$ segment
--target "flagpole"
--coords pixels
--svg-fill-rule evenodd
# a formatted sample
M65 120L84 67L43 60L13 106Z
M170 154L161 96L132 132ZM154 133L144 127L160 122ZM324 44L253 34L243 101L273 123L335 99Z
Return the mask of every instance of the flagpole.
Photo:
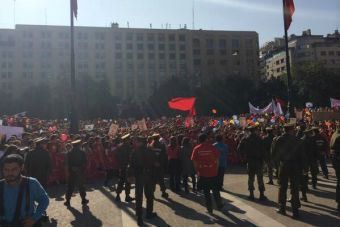
M70 133L74 133L72 134L78 133L79 129L79 125L78 120L76 105L76 99L75 70L75 62L74 43L74 24L73 5L73 0L70 0L70 20L71 25L70 29L71 33L71 78L71 104L70 123Z
M287 110L291 118L294 114L293 109L292 99L291 88L291 80L292 82L291 74L291 70L290 59L288 41L288 35L287 22L285 18L286 13L285 11L286 7L286 3L285 5L286 0L283 0L283 15L284 23L285 41L286 60L287 78Z

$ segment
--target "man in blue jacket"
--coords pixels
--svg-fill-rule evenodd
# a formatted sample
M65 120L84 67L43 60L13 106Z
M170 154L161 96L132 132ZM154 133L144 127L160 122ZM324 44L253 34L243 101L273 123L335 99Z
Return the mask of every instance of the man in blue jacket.
M34 178L28 178L21 175L24 167L24 159L19 155L13 154L6 157L3 161L2 169L4 180L0 181L0 226L13 226L36 227L41 226L40 219L47 208L49 203L49 199L46 192L38 181Z
M226 157L228 153L228 147L227 145L223 143L223 139L222 135L217 135L215 138L216 143L214 145L219 152L220 153L218 174L217 179L218 177L218 187L220 191L223 191L224 175L226 167Z

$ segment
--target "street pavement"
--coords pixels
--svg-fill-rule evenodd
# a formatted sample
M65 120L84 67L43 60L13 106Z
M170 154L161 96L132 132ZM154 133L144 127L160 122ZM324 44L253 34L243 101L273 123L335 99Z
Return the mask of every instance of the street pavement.
M226 191L220 193L226 205L222 211L214 210L214 214L209 214L204 207L204 197L202 194L184 193L176 194L168 190L170 197L169 199L163 199L160 195L160 190L158 185L156 189L154 209L157 213L159 217L151 221L145 220L146 226L173 226L177 227L212 226L290 226L294 227L315 226L340 226L340 214L336 211L335 192L336 180L333 169L329 165L330 175L330 179L325 179L319 174L318 181L318 187L315 191L309 185L308 202L301 202L302 206L300 210L301 220L293 220L289 203L287 203L287 216L283 216L275 212L277 205L278 186L276 180L274 180L275 185L266 185L266 195L269 200L264 202L258 200L252 201L247 200L248 193L247 188L247 180L246 169L243 167L236 167L226 170L224 186ZM105 226L124 227L132 227L136 226L134 211L134 202L130 203L124 203L125 193L121 194L122 202L118 204L115 200L115 195L114 188L102 187L102 183L99 181L95 183L88 184L88 199L91 201L87 207L82 207L80 198L78 193L72 198L71 203L72 207L68 209L63 205L63 201L65 185L51 186L48 191L51 198L48 213L50 217L50 222L44 224L44 227L62 226L93 227ZM258 198L259 194L257 190L254 195ZM134 189L130 194L134 196ZM269 178L265 177L265 183Z

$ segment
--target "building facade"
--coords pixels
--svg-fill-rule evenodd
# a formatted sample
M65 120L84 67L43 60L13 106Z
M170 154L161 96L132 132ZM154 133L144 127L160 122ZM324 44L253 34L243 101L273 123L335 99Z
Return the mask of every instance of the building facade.
M215 77L222 77L230 75L246 75L254 77L258 76L258 33L252 32L191 30L185 29L147 29L119 28L118 24L114 24L110 27L75 27L76 79L88 76L97 81L105 80L109 85L112 94L121 98L142 101L151 95L154 89L170 77L188 78L188 81L196 81L203 82ZM23 91L33 85L44 83L52 87L59 86L69 82L70 74L70 28L64 26L17 25L15 29L0 29L0 87L8 97L18 96Z
M291 65L301 64L310 62L321 63L328 69L335 70L340 70L340 35L337 29L333 34L329 34L325 37L321 35L312 35L311 30L308 30L303 32L301 36L293 35L289 37L289 44L288 42L290 57L290 61ZM286 57L284 46L280 45L277 45L272 48L272 43L269 43L260 49L260 53L261 77L266 78L277 77L287 73L285 61Z

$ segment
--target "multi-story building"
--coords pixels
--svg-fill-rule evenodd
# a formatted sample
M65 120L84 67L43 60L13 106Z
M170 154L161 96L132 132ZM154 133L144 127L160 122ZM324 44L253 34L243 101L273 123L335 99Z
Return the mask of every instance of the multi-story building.
M340 69L340 36L337 29L334 34L330 34L325 37L321 35L312 35L310 30L308 30L303 32L301 36L293 35L289 37L289 44L288 42L290 57L290 61L291 65L301 64L308 62L322 63L326 68L334 70ZM276 46L276 48L268 48L268 46L264 46L261 50L262 55L260 57L261 72L261 76L265 78L277 77L286 73L286 63L285 65L286 54L283 46Z
M258 34L254 32L192 30L184 29L149 29L119 28L118 24L113 23L111 27L75 27L76 78L80 79L85 76L89 76L98 81L105 80L110 86L112 94L124 98L131 98L137 101L145 100L153 91L159 85L170 77L179 77L186 78L191 81L198 81L203 82L214 77L223 77L229 75L239 75L258 76ZM15 29L0 29L0 86L8 96L16 96L34 84L47 83L52 87L58 84L68 82L70 75L70 28L65 26L17 25Z

